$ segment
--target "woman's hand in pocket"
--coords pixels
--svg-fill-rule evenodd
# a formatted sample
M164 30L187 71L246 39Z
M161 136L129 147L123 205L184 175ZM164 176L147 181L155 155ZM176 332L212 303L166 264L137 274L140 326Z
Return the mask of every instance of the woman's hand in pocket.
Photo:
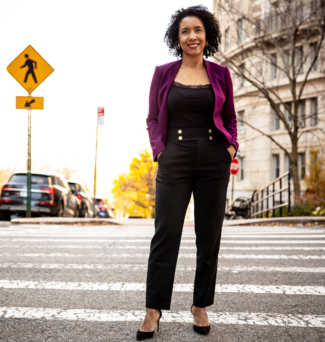
M159 158L162 152L160 152L157 156L157 160L159 160Z
M232 145L231 144L229 148L227 148L227 149L231 156L231 159L233 159L236 152L236 150L234 146Z

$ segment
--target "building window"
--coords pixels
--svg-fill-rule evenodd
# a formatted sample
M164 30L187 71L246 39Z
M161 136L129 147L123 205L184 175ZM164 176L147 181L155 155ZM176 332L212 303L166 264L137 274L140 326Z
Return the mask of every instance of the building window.
M296 74L303 73L303 61L304 57L303 50L303 46L301 46L296 49Z
M273 108L271 108L272 113L273 117L273 130L275 130L275 131L280 129L280 121L279 117L276 112L275 112Z
M243 18L239 19L238 19L237 23L238 39L238 44L240 44L244 42L245 38L245 22Z
M242 110L237 113L238 129L238 134L241 135L245 133L245 128L243 120L244 120L245 110Z
M238 74L237 78L238 84L238 88L240 88L244 87L245 83L245 80L243 76L241 75L244 75L245 65L243 64L238 67L239 76Z
M317 98L312 98L311 101L311 126L316 126L318 122L317 111Z
M225 51L227 52L230 48L230 31L228 27L225 31Z
M274 31L278 30L279 26L279 22L278 7L278 3L276 2L275 1L273 5L272 3L271 16L271 30Z
M239 180L244 180L245 170L245 159L242 157L238 157L239 165L238 180L241 181Z
M273 154L273 158L274 174L274 178L278 178L280 175L280 159L278 154L274 155Z
M305 100L302 100L298 102L298 127L302 128L305 127Z
M299 153L298 156L298 163L299 173L299 177L302 181L305 177L306 168L305 161L305 153Z
M297 6L296 8L297 12L297 16L298 22L299 24L303 22L304 20L304 3L301 1L299 1Z
M289 171L292 176L292 169L291 160L289 156L287 154L285 157L286 168L286 172L288 172Z
M257 36L261 34L261 21L260 19L256 19L255 26L255 33Z
M318 156L317 151L310 151L310 163L313 169L314 168L316 167L317 159Z
M289 74L290 74L291 69L290 60L290 54L289 50L285 50L284 53L284 62L285 76Z
M270 63L271 65L271 69L270 67L271 73L271 79L276 79L277 75L277 56L276 54L272 54L271 57Z
M290 102L286 103L285 104L285 116L288 124L291 129L292 127L292 121L293 123L292 116L292 111L291 113L292 103Z
M317 65L318 67L317 58L317 51L318 45L316 41L315 43L311 43L310 46L310 62L311 64L314 60L316 56L316 58L315 63L313 65L311 69L311 71L317 71Z
M225 0L225 6L227 9L230 5L230 0Z

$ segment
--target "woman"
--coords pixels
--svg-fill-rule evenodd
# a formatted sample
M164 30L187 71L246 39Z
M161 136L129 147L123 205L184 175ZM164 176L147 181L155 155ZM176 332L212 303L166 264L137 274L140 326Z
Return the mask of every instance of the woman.
M203 56L207 57L217 53L221 39L219 25L214 15L203 6L193 6L176 12L172 17L164 39L172 53L183 58L177 61L156 67L150 90L147 124L154 160L159 162L156 180L156 200L155 233L152 239L148 264L146 303L146 316L137 334L137 341L153 337L155 322L159 323L162 310L170 310L170 305L176 265L186 210L193 191L197 253L197 265L194 286L194 297L191 309L194 319L194 330L201 334L206 334L211 330L205 308L213 304L215 289L218 255L225 208L226 193L229 180L231 162L238 150L236 120L233 98L232 82L228 68L205 60Z

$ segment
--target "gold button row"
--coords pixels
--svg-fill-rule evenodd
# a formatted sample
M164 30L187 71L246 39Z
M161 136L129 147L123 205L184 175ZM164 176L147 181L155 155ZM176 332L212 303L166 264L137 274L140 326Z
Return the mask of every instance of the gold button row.
M182 130L178 130L178 133L181 134L182 132ZM211 136L208 137L210 138L208 139L213 140L213 137ZM182 140L182 136L178 136L180 137L177 139ZM212 131L213 130L209 129L209 133L212 133Z

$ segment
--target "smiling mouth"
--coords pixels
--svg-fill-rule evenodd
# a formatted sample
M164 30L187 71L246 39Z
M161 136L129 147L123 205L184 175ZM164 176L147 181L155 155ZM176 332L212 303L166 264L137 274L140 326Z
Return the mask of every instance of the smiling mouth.
M199 46L199 44L197 43L195 44L188 44L188 47L191 48L195 48Z

